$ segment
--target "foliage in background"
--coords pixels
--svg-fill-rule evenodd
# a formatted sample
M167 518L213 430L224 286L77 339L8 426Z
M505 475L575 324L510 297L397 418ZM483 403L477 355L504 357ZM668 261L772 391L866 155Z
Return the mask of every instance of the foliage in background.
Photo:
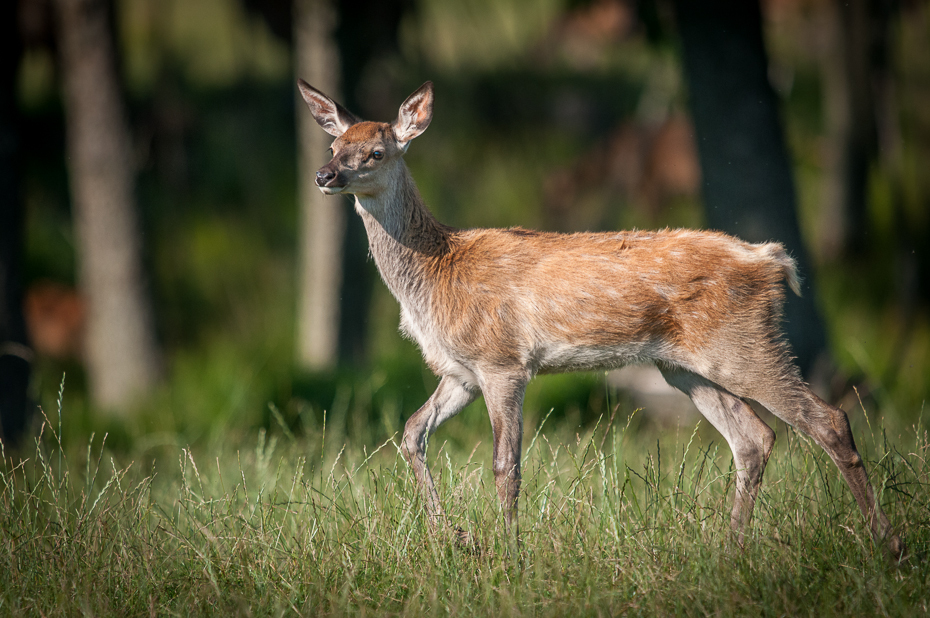
M161 338L167 349L167 385L140 408L137 422L118 431L129 445L152 434L173 442L206 442L225 431L270 426L269 401L296 427L311 416L317 424L339 391L357 409L358 425L390 423L389 436L426 397L434 381L422 368L416 349L397 334L397 306L383 286L376 286L371 313L369 363L331 375L301 376L292 368L296 205L294 165L294 95L286 44L273 36L263 22L232 0L192 3L121 0L117 11L140 170L140 193ZM645 124L685 108L678 61L671 37L651 37L633 20L615 22L602 38L578 36L582 3L471 0L453 5L437 0L421 0L402 25L400 54L379 59L379 68L356 96L372 100L372 116L385 119L396 113L397 102L428 77L437 83L436 121L411 149L407 160L427 201L442 221L459 226L521 226L572 229L702 225L701 206L696 196L680 196L655 207L611 187L582 191L556 216L548 209L550 179L602 148L609 133L625 122ZM904 228L926 240L930 176L920 171L930 156L926 48L930 11L920 5L894 25L896 94L901 123L899 155L881 160L874 171L871 206L874 248L866 263L821 263L819 298L828 316L834 353L841 368L862 386L867 405L905 426L926 415L930 353L930 324L926 304L905 299L905 271L895 250L902 225L894 223L895 203L906 204ZM28 206L27 279L74 282L73 242L62 161L61 118L50 51L28 51L19 84L29 139L25 181ZM823 167L822 68L793 21L769 24L774 79L785 99L784 113L795 159L805 233L816 248ZM528 417L549 411L590 424L606 389L599 376L547 377L527 395ZM84 400L80 363L42 359L38 368L34 394L49 409L63 371L68 372L67 406L75 420L69 435L80 443L101 426ZM364 393L380 380L377 396ZM480 411L468 417L484 422Z

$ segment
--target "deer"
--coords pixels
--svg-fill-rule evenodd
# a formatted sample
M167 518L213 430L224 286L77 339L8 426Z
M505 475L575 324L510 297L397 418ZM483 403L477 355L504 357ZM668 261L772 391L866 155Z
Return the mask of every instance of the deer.
M523 229L457 229L439 222L426 205L403 158L412 140L427 130L433 115L434 86L428 81L404 100L393 123L364 121L301 79L297 88L316 122L333 137L330 161L316 172L315 184L325 195L350 195L367 232L370 253L384 282L400 305L400 330L417 344L427 365L440 380L434 393L405 423L400 448L420 487L431 528L447 520L426 461L426 443L438 427L483 395L492 427L494 480L508 538L519 538L518 499L521 485L522 409L526 386L537 374L614 369L632 363L654 363L670 385L685 393L731 448L735 472L735 495L730 516L731 537L743 548L765 468L775 442L775 433L750 406L753 401L806 435L828 453L848 485L876 542L895 558L901 558L906 547L877 502L845 412L821 400L803 380L781 329L784 283L797 295L802 291L795 261L778 242L751 244L717 231L685 230L558 233Z

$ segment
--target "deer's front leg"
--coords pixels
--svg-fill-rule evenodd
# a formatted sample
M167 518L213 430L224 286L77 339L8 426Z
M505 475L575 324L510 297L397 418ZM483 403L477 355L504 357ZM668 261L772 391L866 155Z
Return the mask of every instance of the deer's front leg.
M521 377L513 378L497 378L482 385L493 431L493 467L498 495L505 518L505 524L512 537L516 539L519 535L518 517L518 502L521 480L520 470L523 428L522 415L522 406L527 380Z
M402 452L413 469L416 478L425 495L431 525L435 527L443 517L443 511L435 485L425 461L426 441L442 423L457 414L476 398L479 391L474 388L470 388L457 379L449 376L444 376L433 394L421 408L409 418L405 425L402 445Z

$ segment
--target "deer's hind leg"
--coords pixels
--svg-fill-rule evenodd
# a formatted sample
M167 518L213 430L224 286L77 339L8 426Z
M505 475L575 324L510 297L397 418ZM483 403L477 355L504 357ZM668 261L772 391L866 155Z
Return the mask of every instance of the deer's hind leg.
M809 436L826 451L838 468L849 487L865 519L876 542L883 545L894 558L900 559L905 551L904 543L892 530L890 523L877 502L861 456L857 450L846 412L826 403L810 390L800 379L796 378L774 383L766 387L764 382L755 387L758 392L748 395L783 420Z
M746 402L717 384L697 374L683 369L659 367L669 384L687 394L701 413L724 437L731 449L736 470L736 490L731 516L731 526L741 547L744 543L744 538L750 522L766 464L774 445L775 433L752 409Z

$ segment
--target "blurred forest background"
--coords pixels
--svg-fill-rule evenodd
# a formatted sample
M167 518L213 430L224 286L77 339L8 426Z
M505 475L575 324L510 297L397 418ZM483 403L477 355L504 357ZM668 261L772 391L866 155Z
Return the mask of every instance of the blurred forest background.
M436 83L435 120L406 156L423 196L441 221L460 227L520 226L568 231L675 226L725 228L753 241L773 238L786 242L805 267L805 305L789 316L789 328L814 320L792 337L809 378L848 410L859 405L852 384L868 406L906 426L927 413L930 344L930 4L913 0L770 0L735 11L712 1L705 10L662 0L23 0L3 3L0 194L0 398L6 436L28 435L27 399L53 410L64 379L65 434L75 437L106 429L120 442L192 442L279 423L297 432L343 417L344 432L391 436L435 386L415 347L397 334L398 309L367 256L367 241L348 200L323 197L306 183L327 159L328 138L299 103L294 80L301 76L363 117L389 121L405 97L428 78ZM618 397L617 380L591 375L539 379L527 392L527 412L537 417L551 409L575 422L590 422ZM746 119L736 103L754 92L767 117L749 116L757 141L709 145ZM742 158L770 171L771 186L758 184L740 168ZM726 77L744 65L755 71L756 82ZM753 27L764 35L765 48L754 44Z

